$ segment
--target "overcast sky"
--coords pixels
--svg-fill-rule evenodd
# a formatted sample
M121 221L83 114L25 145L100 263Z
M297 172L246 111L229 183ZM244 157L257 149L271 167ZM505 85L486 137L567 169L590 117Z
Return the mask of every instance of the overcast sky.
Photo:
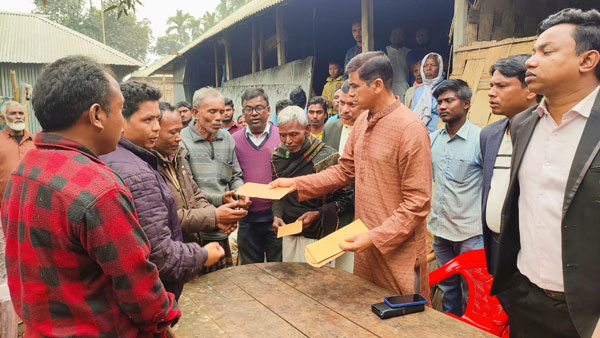
M176 10L180 9L189 13L196 18L200 17L207 11L214 11L220 0L141 0L144 5L137 8L136 12L137 18L148 18L151 22L152 35L155 39L159 36L164 35L167 27L167 18L175 15ZM2 0L1 10L5 11L30 13L35 7L33 0L20 0L6 1ZM99 7L99 0L91 0L96 7ZM47 0L50 1L57 1L55 0Z

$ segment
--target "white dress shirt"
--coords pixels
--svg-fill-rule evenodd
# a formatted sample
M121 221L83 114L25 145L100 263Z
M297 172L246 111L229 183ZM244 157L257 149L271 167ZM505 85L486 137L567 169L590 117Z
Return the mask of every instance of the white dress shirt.
M510 171L512 155L512 146L511 137L505 132L500 145L494 166L486 206L486 222L489 229L496 233L500 233L501 227L501 216L503 204L507 193L510 179Z
M518 175L520 194L518 202L519 210L519 225L521 249L517 258L517 266L521 273L540 288L555 291L564 291L562 264L562 244L561 237L562 209L567 181L576 150L600 87L599 86L570 110L562 116L561 124L557 125L549 113L543 100L536 111L541 117L533 133L522 160Z
M339 147L338 151L340 155L342 155L349 135L353 128L353 126L342 124L342 129L340 139Z
M259 147L264 141L268 136L270 132L270 125L271 124L267 123L262 133L258 136L252 133L248 127L245 127L245 135L246 133L248 139L257 147Z

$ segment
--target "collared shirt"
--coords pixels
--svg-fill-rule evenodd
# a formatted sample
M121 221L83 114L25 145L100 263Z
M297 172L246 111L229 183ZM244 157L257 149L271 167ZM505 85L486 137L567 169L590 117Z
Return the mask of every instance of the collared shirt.
M340 141L338 151L341 156L344 152L344 148L348 139L348 137L353 128L353 126L342 124L342 129L340 137Z
M268 136L270 132L270 124L267 123L264 130L257 136L247 127L244 128L244 131L247 137L255 146L259 147L264 141Z
M451 139L445 127L435 131L431 136L431 146L434 187L433 200L428 226L429 230L436 236L452 241L462 241L482 233L481 224L481 216L482 172L480 146L480 128L467 121Z
M165 292L155 265L149 261L150 243L139 223L130 192L121 178L88 149L74 141L55 134L39 133L35 139L36 148L27 153L11 176L2 207L2 215L6 237L6 257L9 286L14 307L25 323L28 334L32 336L84 336L137 337L150 336L180 316L173 294Z
M489 229L496 233L500 233L501 227L501 214L503 205L508 189L510 178L510 172L512 156L512 144L511 137L505 132L503 137L495 160L486 207L486 222Z
M233 121L233 125L231 127L227 128L227 131L231 134L233 134L238 131L242 128L237 122Z
M548 111L544 100L537 109L540 119L532 135L522 160L518 175L520 193L518 202L519 210L519 225L521 249L517 258L517 266L520 272L541 288L556 291L564 291L562 264L561 236L562 210L567 180L577 147L599 90L600 85L570 110L563 115L561 124L557 125Z
M3 130L0 130L0 202L1 204L3 194L11 173L17 166L28 150L35 148L32 135L25 130L22 138L19 143L14 136L9 133L8 128L4 128Z

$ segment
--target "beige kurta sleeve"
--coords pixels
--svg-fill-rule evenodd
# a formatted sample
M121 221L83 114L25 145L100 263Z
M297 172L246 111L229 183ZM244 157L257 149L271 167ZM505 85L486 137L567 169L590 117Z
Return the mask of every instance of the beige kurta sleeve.
M356 137L356 127L350 134L346 143L343 154L338 161L338 164L318 173L299 177L295 179L297 187L297 193L299 201L303 201L319 197L331 192L335 191L348 185L354 181L355 174L354 157L354 148Z
M431 198L432 169L429 137L423 125L416 121L405 127L400 142L398 160L398 166L399 174L402 178L400 190L401 194L401 201L390 217L386 218L381 225L372 229L369 234L372 242L381 253L385 254L397 248L412 235L417 227L422 225L430 210Z

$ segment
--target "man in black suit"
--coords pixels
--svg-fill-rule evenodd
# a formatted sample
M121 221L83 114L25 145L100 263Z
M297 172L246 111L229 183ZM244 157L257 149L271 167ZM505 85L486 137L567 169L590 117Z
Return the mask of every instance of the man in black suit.
M337 150L340 154L343 154L344 147L349 134L352 131L354 123L363 110L358 108L355 97L350 96L349 92L350 86L347 79L340 87L341 91L339 98L339 105L338 109L340 118L325 125L322 138L323 142Z
M501 213L510 178L510 166L512 155L512 144L509 130L509 121L517 114L536 104L536 94L529 90L525 81L526 68L524 64L530 55L522 54L498 60L490 69L490 88L488 92L490 108L493 114L506 117L489 125L481 130L480 139L483 173L482 212L482 226L488 273L493 274L497 255L501 224ZM497 296L508 315L509 309L504 293Z
M530 90L545 97L540 104L515 116L511 123L511 134L514 147L510 183L502 214L502 228L492 294L510 289L509 300L511 311L510 324L512 336L527 337L591 337L600 315L600 154L600 65L600 12L593 10L584 12L576 9L565 9L548 17L539 26L540 35L535 43L532 56L527 61L526 81Z

